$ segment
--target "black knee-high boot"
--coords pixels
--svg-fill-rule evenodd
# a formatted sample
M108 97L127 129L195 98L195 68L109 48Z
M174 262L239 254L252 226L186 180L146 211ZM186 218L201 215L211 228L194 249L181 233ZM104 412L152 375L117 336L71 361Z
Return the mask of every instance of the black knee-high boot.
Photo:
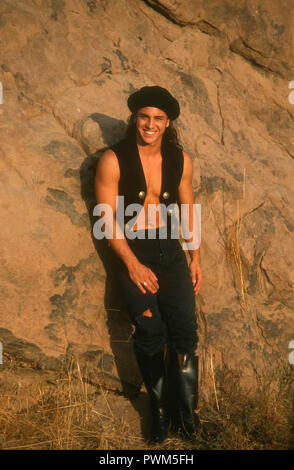
M169 428L171 432L178 432L181 428L182 419L180 397L180 393L181 385L179 372L178 363L177 353L172 349L168 348L166 356L167 382L168 409Z
M169 413L170 426L172 431L183 431L186 436L190 437L201 429L201 424L197 413L198 395L198 357L193 353L183 353L181 354L169 348L167 355L168 387Z
M166 395L166 379L164 357L164 351L162 351L152 356L151 356L135 351L136 357L143 380L149 396L152 415L151 440L160 443L167 437L168 429L168 420L166 406L167 408Z

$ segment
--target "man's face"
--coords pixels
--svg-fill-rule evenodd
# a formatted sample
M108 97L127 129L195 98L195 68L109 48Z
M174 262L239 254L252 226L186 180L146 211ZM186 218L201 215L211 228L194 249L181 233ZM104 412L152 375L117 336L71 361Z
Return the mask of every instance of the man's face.
M153 144L161 139L167 127L169 126L170 122L166 113L158 108L152 107L145 107L138 109L136 117L136 124L137 132L145 144Z

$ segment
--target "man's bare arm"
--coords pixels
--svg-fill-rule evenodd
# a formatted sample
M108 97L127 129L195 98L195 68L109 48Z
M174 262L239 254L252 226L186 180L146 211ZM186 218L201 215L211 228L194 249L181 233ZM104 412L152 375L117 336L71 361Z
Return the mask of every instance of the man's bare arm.
M186 230L193 235L188 239L186 241L191 243L192 248L189 252L192 259L196 258L200 260L200 247L198 220L196 220L196 211L194 205L194 200L192 183L193 171L193 165L191 159L187 153L183 152L184 158L184 165L183 172L180 184L178 189L178 193L179 199L180 204L185 204L189 205L188 219L184 221ZM193 248L193 244L196 248Z
M142 285L147 280L147 289L154 293L158 288L157 278L151 270L145 266L141 264L130 248L126 240L121 231L120 234L123 238L117 238L117 230L120 230L115 218L116 210L116 198L118 195L118 186L120 175L119 165L116 156L112 150L106 150L101 157L97 165L95 183L96 199L98 204L108 204L112 210L110 219L106 219L106 223L109 224L109 233L113 233L113 237L108 239L109 244L114 251L122 260L128 269L130 277L137 284L139 281ZM140 290L145 293L146 292L143 286L139 285Z
M178 196L180 204L188 204L189 208L188 227L185 227L193 234L191 238L185 241L193 243L194 244L199 245L199 239L198 241L199 233L198 226L193 226L193 219L196 215L194 207L194 199L192 182L193 172L193 165L191 159L187 153L183 152L184 160L184 165L183 172L180 184L178 190ZM191 258L190 268L193 284L197 284L194 287L195 294L197 294L201 286L202 280L201 259L200 254L200 247L189 250Z
M116 157L112 150L107 150L101 157L97 165L95 183L96 199L98 204L102 203L110 206L112 210L112 218L107 222L112 225L109 233L113 233L113 239L109 239L109 244L115 252L127 266L132 262L134 262L136 257L131 250L128 245L125 238L119 239L118 240L116 231L118 227L117 226L115 217L116 209L116 197L118 194L118 184L120 173L118 162Z

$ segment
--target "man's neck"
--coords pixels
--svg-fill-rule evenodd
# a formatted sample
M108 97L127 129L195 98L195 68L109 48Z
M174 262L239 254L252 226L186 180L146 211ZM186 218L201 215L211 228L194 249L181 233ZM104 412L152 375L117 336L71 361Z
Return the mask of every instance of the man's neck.
M138 148L140 155L143 155L149 157L157 155L161 153L161 148L162 138L159 140L151 144L148 144L144 142L139 138L141 137L136 136L136 140Z

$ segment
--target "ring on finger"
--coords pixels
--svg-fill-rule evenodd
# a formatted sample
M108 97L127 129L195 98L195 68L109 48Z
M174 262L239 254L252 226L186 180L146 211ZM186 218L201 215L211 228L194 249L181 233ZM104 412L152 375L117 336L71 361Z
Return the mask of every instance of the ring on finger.
M138 283L135 284L139 287L141 284L139 281Z
M148 282L146 281L142 284L145 286L147 286Z

